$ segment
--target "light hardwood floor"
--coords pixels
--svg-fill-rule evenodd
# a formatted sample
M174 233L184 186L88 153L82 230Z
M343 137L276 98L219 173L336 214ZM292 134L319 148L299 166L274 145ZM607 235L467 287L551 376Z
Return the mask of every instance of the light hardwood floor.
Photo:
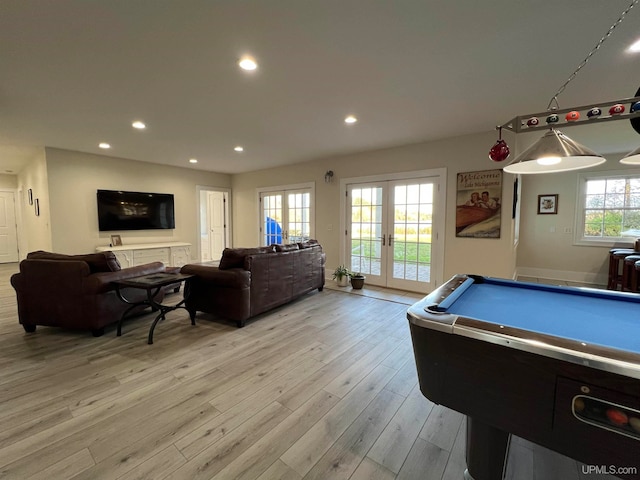
M419 297L370 287L361 292L326 288L249 322L244 329L199 313L196 326L191 326L185 310L173 312L156 328L153 346L146 343L151 314L125 323L121 338L109 327L103 337L94 338L88 333L41 327L33 334L26 334L18 323L15 294L8 280L18 265L0 265L0 478L9 480L152 479L245 479L460 480L465 466L464 455L465 419L461 414L431 403L419 392L405 309ZM508 480L565 480L602 478L594 475L582 476L578 463L520 439L513 438L508 469Z

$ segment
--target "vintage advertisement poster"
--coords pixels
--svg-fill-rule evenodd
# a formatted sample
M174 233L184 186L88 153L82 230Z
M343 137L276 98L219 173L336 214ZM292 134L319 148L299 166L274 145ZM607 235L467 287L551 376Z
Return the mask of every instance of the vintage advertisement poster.
M500 238L501 222L502 182L502 170L489 170L485 171L458 173L457 180L456 225L456 237L482 238Z

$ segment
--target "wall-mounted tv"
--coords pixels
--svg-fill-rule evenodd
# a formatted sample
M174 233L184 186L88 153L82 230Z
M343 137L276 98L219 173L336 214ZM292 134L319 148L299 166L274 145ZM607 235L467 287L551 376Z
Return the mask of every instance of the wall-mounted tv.
M100 231L136 230L159 229L175 229L174 205L174 196L170 194L121 191L103 190L97 190L97 203L99 227Z

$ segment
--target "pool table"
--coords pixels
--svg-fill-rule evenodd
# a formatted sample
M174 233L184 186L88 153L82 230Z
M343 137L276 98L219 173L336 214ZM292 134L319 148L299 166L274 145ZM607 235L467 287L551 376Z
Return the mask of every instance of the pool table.
M593 289L535 284L473 275L457 275L407 310L421 392L431 400L467 415L466 480L500 480L504 472L511 433L575 459L598 471L627 479L640 479L640 294Z

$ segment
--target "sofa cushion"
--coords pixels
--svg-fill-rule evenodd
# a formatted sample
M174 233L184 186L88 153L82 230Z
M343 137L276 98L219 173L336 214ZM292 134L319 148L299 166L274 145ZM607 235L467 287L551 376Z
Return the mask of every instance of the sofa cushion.
M272 253L274 250L272 246L266 247L244 248L225 248L218 267L220 270L224 270L234 268L243 268L246 255L268 253Z
M110 251L78 255L69 255L54 253L43 251L36 251L28 254L26 258L31 259L70 261L83 261L87 263L91 273L106 272L113 272L121 270L121 266L114 253Z
M292 243L294 244L273 244L273 248L274 247L276 252L286 252L290 251L299 250L298 244L296 243Z
M305 242L298 242L297 246L298 244L299 249L303 249L310 248L315 246L319 246L319 242L318 241L313 239L310 239Z

